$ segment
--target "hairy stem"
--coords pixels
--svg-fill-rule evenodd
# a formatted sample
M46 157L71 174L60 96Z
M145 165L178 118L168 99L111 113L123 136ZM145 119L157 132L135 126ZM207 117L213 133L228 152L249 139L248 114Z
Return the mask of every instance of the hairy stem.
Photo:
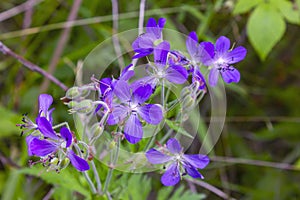
M92 159L91 163L93 172L94 172L94 176L97 184L97 190L99 194L102 194L102 186L100 178L94 162Z
M96 194L97 192L96 188L88 174L87 171L83 171L82 173L87 181L91 189L93 194ZM80 156L81 157L83 157L79 147L76 143L74 146L77 152Z
M106 179L103 192L105 194L107 193L109 184L111 180L113 171L119 155L120 142L120 138L118 136L117 140L117 144L116 148L115 155L112 155L111 160L112 158L112 162L108 173Z

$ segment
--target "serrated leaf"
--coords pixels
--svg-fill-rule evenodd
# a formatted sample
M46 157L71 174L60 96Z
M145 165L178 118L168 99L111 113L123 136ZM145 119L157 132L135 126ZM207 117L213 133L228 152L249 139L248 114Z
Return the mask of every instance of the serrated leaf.
M133 174L129 179L127 185L128 186L124 193L123 193L121 198L122 200L141 199L147 199L148 196L151 190L151 179L146 177L146 176L139 174Z
M159 190L157 197L158 200L162 200L166 199L171 200L178 200L176 199L185 200L198 200L205 199L206 195L205 194L197 193L193 193L189 190L185 190L185 187L182 185L174 191L173 195L172 193L173 189L175 188L171 187L165 187ZM171 194L172 194L172 196L170 196Z
M258 54L261 60L265 60L267 56L275 45L277 44L282 37L286 29L286 26L283 18L281 14L277 11L275 7L268 3L264 3L259 5L254 11L251 15L248 21L247 26L247 30L248 36L252 45Z
M297 11L294 7L292 3L292 2L285 0L272 0L272 4L277 7L285 18L289 23L298 24L300 23L300 12Z
M192 139L194 139L194 136L189 133L181 127L179 126L174 122L170 120L166 119L166 122L169 127L174 130L183 135Z
M173 190L173 187L165 187L161 188L158 192L157 196L157 200L161 200L170 199L167 197L169 197Z
M263 1L261 0L238 0L234 8L233 13L235 15L245 13L249 11L257 5Z
M36 167L30 168L25 168L18 171L19 173L32 175L38 177L42 179L46 182L50 184L57 185L64 188L78 192L85 196L87 198L91 197L90 196L90 192L78 182L78 179L71 173L66 169L61 171L59 174L55 172L51 171L49 172L45 172L43 168L35 166Z

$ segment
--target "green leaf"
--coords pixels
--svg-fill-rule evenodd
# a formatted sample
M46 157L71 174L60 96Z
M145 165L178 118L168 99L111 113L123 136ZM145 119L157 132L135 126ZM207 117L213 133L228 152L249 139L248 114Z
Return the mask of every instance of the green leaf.
M272 0L272 4L277 7L285 18L289 23L298 24L300 24L300 12L299 12L295 9L294 8L292 2L284 0Z
M286 27L285 23L281 14L270 4L265 3L259 5L252 14L249 19L247 25L247 30L250 41L254 48L258 54L261 60L265 60L267 56L275 45L277 44L282 37L285 31Z
M53 171L47 172L43 172L44 169L40 167L34 166L36 167L29 168L25 168L18 171L19 173L32 175L38 177L42 179L46 182L50 184L57 185L68 190L72 190L80 193L86 197L90 197L90 193L86 188L82 186L77 177L72 173L76 173L75 171L70 173L69 169L65 169L60 172L59 174Z
M257 5L263 1L261 0L238 0L234 8L233 13L235 15L245 13L249 11Z
M189 133L182 128L183 127L178 126L178 124L176 122L166 119L166 122L169 127L174 130L178 132L179 133L180 133L185 136L190 137L188 138L194 139L194 136Z
M0 137L2 137L14 134L20 134L21 132L19 128L17 127L16 126L17 123L21 123L22 116L14 113L6 108L5 108L0 105L0 116L2 116L0 122Z
M123 193L121 198L122 200L141 199L147 199L148 196L151 190L151 179L146 177L140 174L133 174L129 179L127 185L127 189L124 190L127 191Z
M300 170L300 157L295 163L294 165L297 170Z
M175 190L173 194L172 193L172 192L174 188L172 187L165 187L159 190L157 197L158 200L165 200L163 199L176 200L178 199L183 200L198 200L205 199L206 195L205 194L197 193L193 193L189 190L185 190L185 188L182 184L180 187ZM170 198L169 196L172 194L172 195Z

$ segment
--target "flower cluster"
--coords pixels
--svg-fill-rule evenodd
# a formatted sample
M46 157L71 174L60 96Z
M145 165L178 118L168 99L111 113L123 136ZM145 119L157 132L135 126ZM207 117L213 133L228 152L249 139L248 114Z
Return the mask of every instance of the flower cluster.
M164 40L163 31L166 21L163 17L158 20L151 18L147 22L146 32L140 35L133 41L132 46L135 53L132 59L138 59L146 57L148 61L144 68L147 75L139 79L135 77L135 61L123 69L118 77L106 77L99 80L94 77L91 78L92 82L86 85L70 88L62 99L70 108L71 113L79 113L86 117L86 124L91 115L100 117L100 121L92 125L90 129L85 129L86 146L92 146L102 133L105 127L109 130L104 133L116 140L116 132L124 138L132 145L142 141L144 133L143 129L147 124L158 126L167 118L168 112L176 103L181 103L181 110L190 111L207 91L207 86L216 86L220 76L225 83L240 82L240 72L231 65L244 59L247 52L245 48L240 46L235 48L230 48L230 40L224 36L219 37L214 44L210 42L199 42L195 32L191 32L186 40L186 54L171 48L171 41ZM65 159L69 160L74 167L80 171L88 170L89 166L86 160L74 153L73 148L80 154L80 149L68 127L62 127L59 133L55 132L52 123L52 109L48 110L53 100L50 95L42 94L39 98L39 114L35 123L25 117L21 127L34 132L26 138L29 155L39 156L43 162L53 166L54 160L58 162L57 167ZM176 185L180 180L182 175L187 174L194 178L204 178L197 169L202 169L208 165L210 159L205 155L197 154L193 155L185 154L178 140L170 137L165 146L161 146L159 150L147 148L146 157L151 164L165 164L166 171L161 178L161 182L167 186ZM175 87L185 84L189 85L183 88L180 96L175 103L170 103L165 88ZM89 99L90 91L97 92L96 100ZM208 81L206 81L206 74L202 74L203 70L208 72ZM156 97L159 93L161 97L159 103Z
M86 160L75 154L72 148L75 145L73 136L71 132L68 128L64 126L60 129L60 133L56 133L53 128L52 119L52 112L54 109L49 109L53 101L52 95L44 94L39 95L39 113L35 123L27 118L23 119L24 124L18 125L22 128L26 128L28 131L32 131L32 133L26 137L26 141L28 148L28 156L36 156L40 157L40 162L41 162L50 169L54 169L58 171L68 165L69 160L73 166L79 171L85 171L89 169L89 166Z

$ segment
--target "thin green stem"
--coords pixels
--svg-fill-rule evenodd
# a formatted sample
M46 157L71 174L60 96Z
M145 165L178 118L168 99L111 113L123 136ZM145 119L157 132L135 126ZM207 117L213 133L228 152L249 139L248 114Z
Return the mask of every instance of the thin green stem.
M63 122L61 123L56 125L52 127L54 129L64 126L64 125L67 126L68 129L71 130L67 122Z
M120 143L120 139L118 136L117 141L117 145L115 153L116 154L111 156L112 162L108 173L105 181L103 193L106 194L107 194L108 187L110 183L112 176L113 171L114 169L114 165L116 164L119 154Z
M97 192L96 188L93 183L88 174L87 171L84 171L82 172L89 185L91 189L93 194L96 194ZM78 145L76 144L74 144L74 146L77 152L80 156L81 158L82 156L82 154Z
M99 194L102 194L102 186L100 178L94 162L92 159L91 163L93 172L94 172L94 176L97 184L97 190Z
M161 103L163 107L163 112L165 109L165 86L164 88L165 83L164 85L164 80L162 80L161 91Z

